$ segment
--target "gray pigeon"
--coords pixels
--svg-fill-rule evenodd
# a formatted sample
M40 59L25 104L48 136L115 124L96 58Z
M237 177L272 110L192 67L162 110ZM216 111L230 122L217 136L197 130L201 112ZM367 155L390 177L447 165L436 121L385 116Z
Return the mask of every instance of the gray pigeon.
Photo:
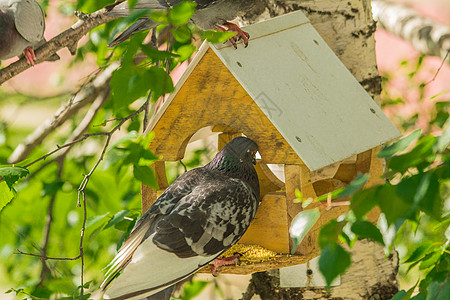
M33 50L36 49L46 42L44 38L45 22L44 12L37 2L33 0L0 0L0 60L8 59L23 54L29 64L34 65L36 58ZM59 58L56 54L48 60L55 60Z
M244 32L235 24L227 21L235 19L238 16L255 8L255 0L194 0L197 4L196 11L191 20L200 28L204 30L217 29L224 31L233 31L238 34L229 40L236 49L236 43L239 39L243 40L245 46L247 46L249 37L248 33ZM147 18L143 18L138 20L121 34L111 43L107 46L113 47L126 40L133 34L140 31L156 27L158 24ZM161 10L165 10L185 0L141 0L135 5L134 10L141 10L148 9L156 11ZM121 17L129 16L130 12L127 1L117 1L116 3L106 7L111 10L106 15Z
M202 267L215 259L239 240L248 228L255 215L260 199L258 176L254 168L257 145L250 139L243 137L237 137L227 144L208 165L188 171L175 180L140 219L112 262L111 266L101 287L105 292L104 299L141 299L149 296L166 292L167 288L186 278ZM158 299L168 299L170 294Z

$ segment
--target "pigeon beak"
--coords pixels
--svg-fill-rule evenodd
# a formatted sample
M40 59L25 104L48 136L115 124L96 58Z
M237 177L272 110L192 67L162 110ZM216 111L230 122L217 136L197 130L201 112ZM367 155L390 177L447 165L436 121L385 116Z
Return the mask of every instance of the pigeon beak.
M252 154L252 162L255 166L256 164L256 151L253 151Z

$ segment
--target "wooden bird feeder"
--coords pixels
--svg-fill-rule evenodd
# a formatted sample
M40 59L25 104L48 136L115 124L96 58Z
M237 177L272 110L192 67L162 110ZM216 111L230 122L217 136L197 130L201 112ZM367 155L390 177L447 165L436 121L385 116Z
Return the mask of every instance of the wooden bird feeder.
M321 217L299 247L295 255L286 255L292 252L288 229L291 221L302 209L301 204L293 202L296 188L300 190L305 198L320 196L347 185L359 173L370 173L369 186L380 182L383 171L382 162L376 155L377 149L380 145L400 136L400 133L327 45L303 13L299 11L246 27L251 37L249 45L246 49L241 44L236 50L227 44L215 45L204 43L178 83L175 90L163 105L151 122L148 131L153 131L155 135L149 148L163 159L153 165L158 180L159 192L143 186L143 211L147 209L168 185L165 173L165 161L176 161L183 158L187 144L197 131L208 126L219 132L218 143L219 149L236 136L244 134L258 144L261 158L256 167L259 176L262 201L254 221L239 243L258 245L278 253L275 258L251 265L222 267L218 272L240 274L246 274L303 263L319 255L317 240L319 228L330 219L338 216L347 210L346 206L329 209L321 208ZM284 165L285 183L277 178L266 164L280 164ZM336 169L328 178L318 176L331 165ZM320 207L319 203L309 205L306 209Z

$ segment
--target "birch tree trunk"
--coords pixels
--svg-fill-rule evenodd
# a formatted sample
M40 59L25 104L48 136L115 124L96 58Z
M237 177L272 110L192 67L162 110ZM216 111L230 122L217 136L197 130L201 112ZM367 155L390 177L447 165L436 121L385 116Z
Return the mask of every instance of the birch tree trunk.
M376 29L376 23L372 17L370 0L353 0L345 1L323 0L304 0L300 1L290 0L259 0L258 9L244 16L244 21L250 23L287 13L296 10L302 10L308 17L315 28L331 48L360 83L378 103L381 90L381 83L376 64L374 33ZM259 295L263 300L268 299L390 299L398 290L398 282L396 278L398 269L398 258L396 253L391 254L387 260L383 248L371 242L365 241L359 241L352 250L352 265L345 275L341 277L341 284L331 289L331 293L329 295L324 288L315 287L299 288L280 288L278 270L253 274L251 282L242 299L254 299L253 295Z
M433 56L437 56L449 63L450 63L450 55L448 54L450 50L450 27L426 17L419 15L417 11L400 4L394 4L386 1L376 0L372 0L374 18L383 29L407 41L418 51L423 54Z

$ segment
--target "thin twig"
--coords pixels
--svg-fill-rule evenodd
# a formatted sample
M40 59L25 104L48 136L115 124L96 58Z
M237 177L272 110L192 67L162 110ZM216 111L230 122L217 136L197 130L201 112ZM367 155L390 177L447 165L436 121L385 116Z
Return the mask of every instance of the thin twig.
M426 83L425 82L425 86L434 81L436 78L441 69L445 63L448 56L449 56L450 50L448 50L443 60L442 60L440 65L432 79Z
M80 255L71 258L67 257L55 257L43 256L41 255L24 252L18 249L15 250L17 251L15 254L27 255L28 256L36 257L42 260L50 260L65 261L69 261L78 260L80 257Z
M57 193L55 193L51 196L48 208L47 217L46 223L44 231L44 240L42 248L42 256L45 257L47 256L48 244L49 244L51 227L53 220L53 209ZM45 280L46 274L50 272L50 271L45 260L42 260L42 267L40 275L40 281L38 285L39 286L43 284ZM63 160L59 161L57 177L57 182L61 181L62 173L64 164Z

